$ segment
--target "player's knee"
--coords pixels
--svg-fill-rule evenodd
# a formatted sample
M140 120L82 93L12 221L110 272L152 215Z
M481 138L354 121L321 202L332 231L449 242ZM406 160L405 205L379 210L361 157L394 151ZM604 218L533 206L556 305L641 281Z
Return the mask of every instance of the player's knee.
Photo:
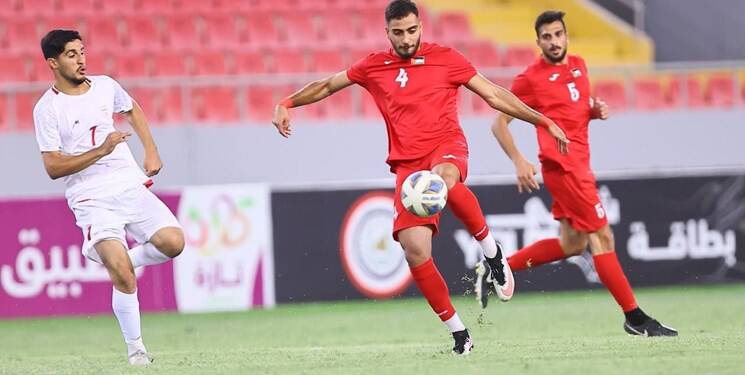
M155 245L162 253L171 258L174 258L181 254L185 246L185 242L183 232L180 228L169 228L168 232L162 237L162 241Z
M606 230L601 230L598 234L598 238L600 242L604 249L613 249L615 248L614 241L614 236L612 231L608 226Z
M426 261L430 257L430 253L425 246L422 246L414 244L409 244L403 247L405 254L407 262L410 266L415 266L420 264Z
M572 236L563 243L562 244L562 249L565 255L568 257L580 255L585 251L588 245L588 238L585 236L578 236Z
M109 270L113 284L117 289L126 293L133 293L136 289L136 278L131 263L124 260L117 260L108 264L107 267Z

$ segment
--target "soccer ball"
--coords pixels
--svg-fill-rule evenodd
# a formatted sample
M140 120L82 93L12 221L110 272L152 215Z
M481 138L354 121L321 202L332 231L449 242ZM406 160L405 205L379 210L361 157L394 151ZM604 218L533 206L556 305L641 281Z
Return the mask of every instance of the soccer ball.
M428 170L422 170L410 174L403 182L401 188L401 198L403 206L409 211L415 215L421 217L427 217L435 215L444 209L447 199L447 187L444 180L438 175Z

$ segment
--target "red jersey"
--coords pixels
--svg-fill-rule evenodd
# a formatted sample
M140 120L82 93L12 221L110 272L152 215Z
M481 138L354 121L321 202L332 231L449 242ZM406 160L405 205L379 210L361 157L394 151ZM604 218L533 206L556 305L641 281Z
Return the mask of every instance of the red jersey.
M435 150L438 145L458 137L465 143L465 137L458 121L457 112L457 89L477 74L476 70L467 59L454 49L428 43L421 43L419 51L412 58L403 59L392 50L371 54L356 63L346 71L349 79L365 88L372 96L386 123L389 147L388 164L393 165L395 161L417 159L426 155Z
M588 125L591 118L592 100L587 68L581 57L569 55L567 64L553 65L540 58L515 78L511 91L525 103L554 121L565 133L570 141L568 154L562 155L558 149L556 140L545 128L537 128L537 133L540 152L539 158L544 169L549 170L561 169L567 171L590 168L590 156L588 140Z

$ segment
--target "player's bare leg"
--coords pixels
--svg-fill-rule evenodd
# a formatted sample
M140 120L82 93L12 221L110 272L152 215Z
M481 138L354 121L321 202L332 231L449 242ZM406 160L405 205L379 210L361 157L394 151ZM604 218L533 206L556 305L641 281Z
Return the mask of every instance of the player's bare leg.
M514 279L508 264L503 257L503 251L500 244L494 239L489 230L482 211L477 199L471 190L461 182L461 172L455 164L449 162L445 162L433 166L432 171L443 178L448 188L448 206L455 215L464 225L469 232L479 243L486 261L480 265L482 272L477 274L476 286L477 292L477 300L486 301L483 293L487 292L483 286L491 283L499 298L503 301L507 301L511 299L514 292ZM484 302L481 307L486 307Z
M457 314L451 301L447 284L439 272L432 258L432 241L433 229L427 226L417 226L400 230L397 235L399 241L405 252L406 259L408 263L413 277L417 286L428 302L435 313L448 328L456 341L453 350L456 354L466 355L471 351L472 345L468 332Z
M185 245L183 231L177 227L166 227L157 231L147 242L129 250L128 254L134 268L144 266L161 264L174 258L180 254L183 250Z
M96 243L95 248L109 274L113 284L112 305L114 312L127 345L128 360L131 365L147 365L152 362L142 341L139 306L137 291L136 279L133 266L127 254L125 246L118 240L104 240Z
M633 335L650 336L677 336L678 332L674 329L663 325L643 312L638 306L633 292L616 256L613 234L611 227L607 224L599 230L588 234L589 242L596 270L601 281L609 291L622 309L626 317L624 328L626 332Z

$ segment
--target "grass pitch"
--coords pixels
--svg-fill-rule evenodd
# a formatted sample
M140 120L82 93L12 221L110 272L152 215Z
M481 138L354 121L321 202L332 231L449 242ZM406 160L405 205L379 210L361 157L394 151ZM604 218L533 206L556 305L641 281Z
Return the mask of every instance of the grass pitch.
M517 294L514 300L506 304L497 303L495 298L483 316L473 298L459 297L454 301L475 342L474 352L468 357L455 357L450 352L452 338L422 299L283 305L272 310L199 315L151 314L143 315L143 335L146 345L157 360L148 368L131 368L125 362L125 348L113 315L71 318L0 321L0 374L306 374L325 373L352 374L633 374L745 374L745 284L722 286L639 289L637 294L640 304L647 312L680 331L681 337L657 339L626 336L621 327L622 316L609 295L602 289L579 292Z

